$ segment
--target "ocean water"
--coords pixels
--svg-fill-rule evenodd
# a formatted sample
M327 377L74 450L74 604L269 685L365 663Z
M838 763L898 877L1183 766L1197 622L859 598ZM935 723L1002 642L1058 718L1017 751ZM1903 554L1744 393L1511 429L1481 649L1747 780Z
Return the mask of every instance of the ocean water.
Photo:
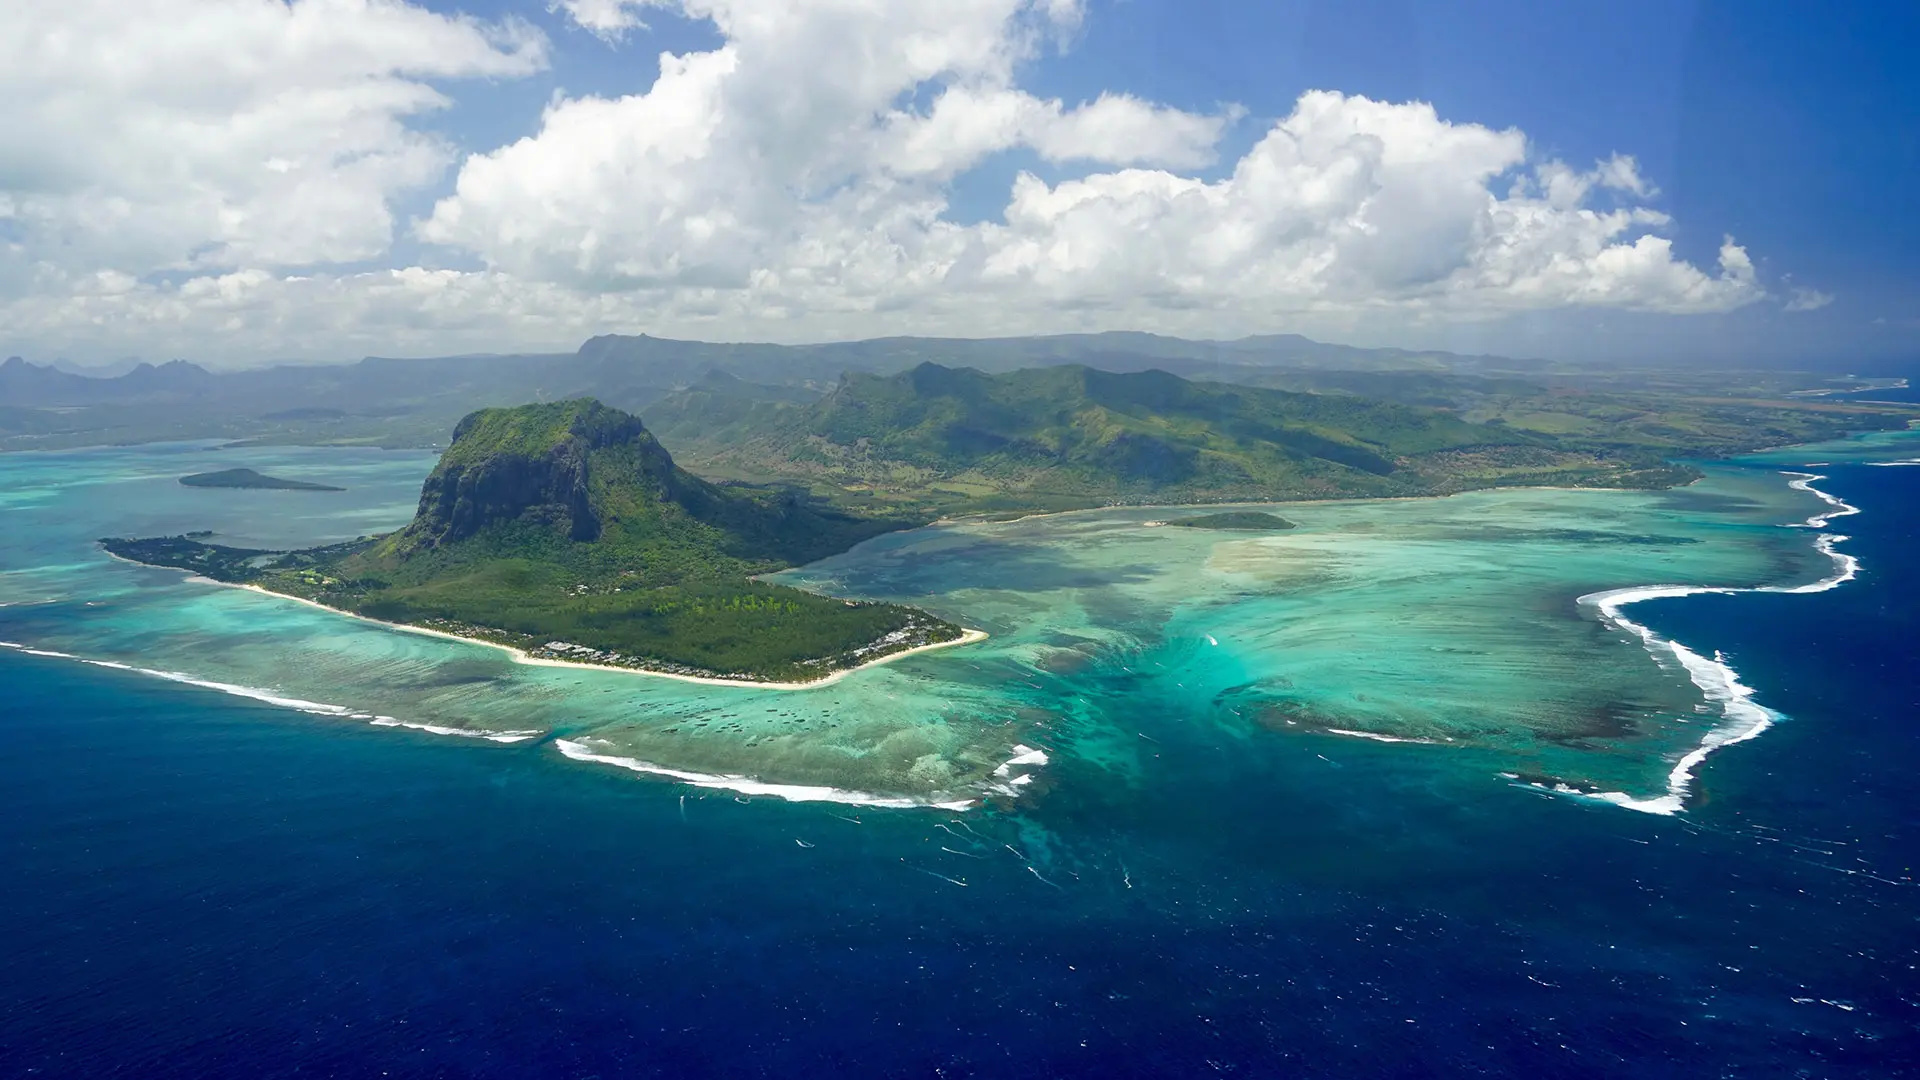
M420 637L99 557L92 536L215 528L226 543L305 544L385 527L409 514L426 457L367 451L143 449L0 458L0 638L35 650L0 649L0 926L0 1074L57 1076L1196 1075L1902 1076L1920 1068L1918 637L1920 469L1865 464L1920 458L1910 438L1877 437L1718 466L1706 484L1673 494L1510 492L1441 500L1283 508L1297 532L1250 538L1152 526L1153 511L1079 515L889 538L791 577L854 594L911 597L994 633L988 642L872 669L822 691L758 691L512 665L496 650ZM1861 512L1826 523L1858 576L1819 592L1722 592L1640 601L1621 614L1740 681L1728 695L1578 598L1644 585L1800 588L1843 576L1801 523L1834 509L1781 472L1822 474L1814 486ZM569 758L563 743L608 758L869 797L968 800L964 812L751 795ZM1699 763L1676 813L1648 813L1551 789L1558 783L1650 804L1672 795L1672 763L1739 719L1729 700L1765 709L1766 730ZM214 460L346 485L344 496L180 490L171 479Z
M990 634L988 640L863 670L834 685L799 691L704 685L614 671L520 665L500 649L421 635L103 555L94 538L209 529L231 546L283 547L335 541L405 523L430 456L417 452L227 449L201 445L14 456L0 462L11 525L0 573L0 644L254 698L341 720L499 742L538 741L546 753L742 792L859 805L1004 806L1049 790L1064 770L1082 770L1076 786L1136 792L1168 781L1154 756L1168 740L1244 744L1288 733L1427 744L1452 750L1456 767L1599 793L1646 807L1677 806L1685 780L1670 763L1743 722L1706 661L1645 640L1605 600L1637 586L1807 588L1837 581L1846 557L1799 526L1835 512L1824 496L1776 468L1715 467L1703 483L1677 492L1501 491L1434 499L1286 505L1298 528L1265 536L1167 526L1177 510L1125 509L936 527L885 537L782 578L824 592L914 603ZM345 486L345 493L209 491L178 486L181 471L238 465Z

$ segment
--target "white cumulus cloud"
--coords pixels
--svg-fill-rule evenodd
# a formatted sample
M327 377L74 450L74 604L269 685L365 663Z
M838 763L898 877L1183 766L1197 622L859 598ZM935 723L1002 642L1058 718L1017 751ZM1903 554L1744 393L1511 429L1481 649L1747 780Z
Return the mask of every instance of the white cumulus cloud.
M554 0L549 6L550 11L563 13L577 25L610 42L620 41L632 29L646 29L640 10L648 5L647 0Z
M1791 289L1790 296L1783 306L1786 312L1807 312L1821 309L1831 304L1835 298L1833 294L1810 288L1795 287Z
M712 50L662 55L654 83L626 96L556 95L524 138L465 154L444 194L410 227L430 265L392 266L395 196L440 181L452 152L416 118L447 103L448 80L522 76L546 63L545 41L524 25L436 14L401 0L160 0L144 5L26 0L25 16L0 31L0 83L20 119L0 131L0 334L48 348L264 354L562 346L605 330L797 339L893 333L1010 333L1126 326L1200 335L1323 327L1327 320L1408 325L1587 307L1680 314L1730 311L1765 296L1747 252L1728 237L1709 266L1677 255L1655 185L1625 153L1583 166L1538 155L1525 133L1440 116L1433 107L1320 91L1304 94L1235 160L1220 161L1221 140L1247 113L1232 102L1193 111L1146 100L1119 87L1080 102L1032 94L1021 76L1075 34L1087 13L1073 0L556 0L556 10L610 39L638 30L650 8L712 22L722 43ZM955 178L1009 150L1049 163L1050 176L1018 175L996 214L962 223L948 205ZM325 264L386 261L391 269L326 270Z
M289 266L379 258L392 246L391 197L437 179L452 157L445 144L408 126L409 118L448 104L431 79L523 75L545 63L544 41L521 23L489 24L383 0L16 0L0 29L0 96L6 103L0 136L0 216L17 240L5 257L55 265L67 269L133 272Z

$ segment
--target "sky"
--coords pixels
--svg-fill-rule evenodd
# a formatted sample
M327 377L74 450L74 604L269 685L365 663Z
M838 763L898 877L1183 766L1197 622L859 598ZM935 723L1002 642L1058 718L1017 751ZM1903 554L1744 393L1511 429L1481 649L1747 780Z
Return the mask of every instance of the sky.
M971 337L1123 329L1214 339L1285 331L1337 342L1541 356L1596 364L1637 360L1856 366L1920 354L1920 73L1920 4L1724 2L1417 3L1407 0L123 0L12 0L0 46L0 352L81 364L180 357L222 367L391 355L570 350L595 333L797 342L909 334Z

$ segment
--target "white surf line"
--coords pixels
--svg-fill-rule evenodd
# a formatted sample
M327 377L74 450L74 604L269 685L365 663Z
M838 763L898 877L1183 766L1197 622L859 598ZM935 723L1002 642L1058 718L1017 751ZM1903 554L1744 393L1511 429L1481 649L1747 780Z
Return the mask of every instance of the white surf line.
M1849 537L1828 533L1816 538L1815 547L1834 561L1835 572L1819 581L1799 586L1764 586L1748 588L1661 585L1624 588L1581 596L1577 604L1597 609L1606 625L1634 634L1657 662L1665 655L1681 666L1710 703L1718 704L1723 720L1707 733L1696 748L1680 758L1669 772L1666 794L1641 800L1622 792L1587 792L1565 784L1537 785L1559 793L1602 801L1641 812L1672 816L1683 811L1695 770L1714 751L1756 738L1780 719L1783 715L1752 700L1754 690L1740 682L1738 674L1719 653L1710 659L1623 616L1621 608L1645 600L1708 594L1730 595L1747 593L1810 594L1831 590L1856 578L1860 568L1859 558L1835 549ZM1821 528L1831 518L1860 513L1859 509L1810 485L1824 477L1816 474L1784 473L1795 478L1790 486L1816 495L1839 510L1813 518L1799 527Z
M1037 768L1049 764L1050 756L1047 751L1022 744L1017 744L1012 748L1013 756L995 768L992 774L995 780L988 785L989 792L1008 798L1016 798L1021 794L1020 789L1033 781L1036 774L1032 772L1015 774L1013 770L1023 767Z
M1903 460L1884 462L1869 462L1863 463L1873 467L1905 467L1920 466L1920 459L1910 459L1908 460Z
M768 795L792 802L830 802L849 805L896 809L932 808L956 811L972 809L978 801L972 799L938 801L879 795L825 786L768 783L748 776L732 774L707 774L666 767L631 758L596 752L590 744L611 745L600 739L584 738L578 740L556 739L553 744L567 759L611 765L639 773L670 778L699 788L726 790L748 795Z
M1789 488L1813 494L1834 508L1831 512L1814 515L1796 527L1819 529L1826 527L1831 520L1860 513L1859 509L1832 495L1813 487L1812 483L1828 478L1821 474L1797 472L1782 473L1793 478L1789 484Z
M1434 740L1410 737L1396 737L1377 733L1346 729L1324 728L1326 733L1335 735L1358 738L1387 743L1410 743L1436 745Z
M309 714L367 722L373 726L406 728L437 735L480 739L501 743L516 743L540 737L545 731L512 731L492 732L405 721L340 705L295 698L276 691L200 678L189 674L140 667L116 661L93 659L58 651L33 648L19 643L0 641L0 647L35 656L73 660L87 665L132 673L211 690Z

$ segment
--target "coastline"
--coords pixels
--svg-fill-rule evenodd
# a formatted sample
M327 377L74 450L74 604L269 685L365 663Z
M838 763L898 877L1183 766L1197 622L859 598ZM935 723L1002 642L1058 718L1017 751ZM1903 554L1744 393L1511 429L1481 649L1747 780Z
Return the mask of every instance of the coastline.
M963 627L961 636L950 641L934 642L887 654L851 667L837 669L817 679L801 682L775 682L687 675L636 668L534 657L518 647L415 625L388 621L328 606L312 600L266 589L257 585L219 581L189 572L186 580L192 583L240 589L266 596L307 605L334 614L405 632L491 647L507 652L515 663L529 666L566 668L650 677L703 685L766 690L807 690L831 685L861 670L886 664L910 655L979 642L990 636L986 631ZM131 564L160 569L177 569L135 562L108 554L112 557Z
M1835 519L1862 511L1815 486L1826 477L1795 462L1792 468L1767 470L1787 481L1787 488L1807 493L1824 505L1803 521L1753 522L1761 527L1816 530L1811 546L1832 561L1832 572L1805 584L1739 586L1654 584L1605 589L1577 597L1579 612L1591 610L1604 625L1638 639L1652 658L1672 675L1685 674L1705 699L1707 728L1660 755L1669 766L1664 791L1655 782L1632 785L1639 794L1547 782L1533 785L1547 791L1661 815L1685 814L1698 768L1713 751L1758 737L1782 717L1753 699L1754 693L1722 657L1695 651L1628 618L1624 609L1642 600L1709 594L1771 593L1792 594L1823 592L1853 580L1860 569L1858 559L1837 549L1848 537L1827 530ZM524 648L423 626L387 621L251 584L215 581L186 571L189 580L246 589L405 632L491 646L507 652L513 662L538 667L565 667L646 675L706 686L733 686L757 690L800 690L829 686L860 670L916 653L987 640L986 632L964 628L957 639L916 646L834 670L802 683L719 678L532 656ZM1310 503L1409 502L1492 491L1589 491L1602 489L1541 485L1365 500L1299 500L1294 503L1164 504L1169 507L1216 506L1283 506ZM600 762L673 779L687 779L665 765L627 760ZM1145 505L1036 513L1033 517L1149 510ZM727 787L753 778L702 775L702 780ZM1381 741L1419 741L1335 730L1329 734L1377 738ZM111 558L134 565L153 566L107 553ZM846 792L816 797L838 802ZM1866 462L1871 465L1901 465L1915 462ZM976 523L952 520L948 526Z
M175 570L185 574L186 582L246 590L265 596L298 603L344 617L360 620L395 630L491 647L507 652L515 662L527 666L569 668L661 678L702 685L773 690L803 690L827 687L857 672L920 653L977 643L991 637L985 630L962 627L962 635L949 641L933 642L890 653L847 668L839 668L816 679L800 682L782 682L689 675L638 668L534 657L518 647L416 625L389 621L325 605L313 600L271 590L253 584L219 581L181 568L140 562L103 550L103 554L116 561L149 569Z

